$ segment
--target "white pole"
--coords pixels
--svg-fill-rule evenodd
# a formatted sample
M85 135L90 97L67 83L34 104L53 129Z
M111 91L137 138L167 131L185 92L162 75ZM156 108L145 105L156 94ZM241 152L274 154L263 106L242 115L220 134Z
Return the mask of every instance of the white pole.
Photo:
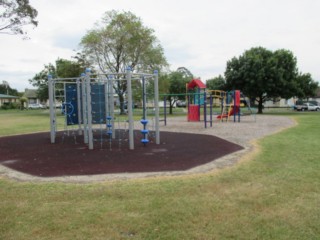
M159 96L158 79L158 72L156 69L154 72L154 92L155 110L155 126L156 140L156 144L160 144L160 139L159 122Z
M113 75L110 80L109 91L110 96L109 101L109 106L111 114L112 120L111 119L112 123L112 137L114 140L116 136L115 133L115 128L114 123L115 125L114 116L115 118L114 113L114 99L113 86L114 82L113 79Z
M86 95L86 82L85 73L82 73L81 76L81 80L82 98L82 117L84 129L84 143L87 144L88 144L89 140L88 139L88 129L87 112Z
M88 67L86 70L86 90L87 108L87 113L88 131L88 137L89 149L92 150L93 148L93 140L92 123L92 114L91 97L91 82L90 75L91 71Z
M132 74L131 69L129 66L127 69L126 80L127 78L127 93L128 101L127 105L129 122L129 149L132 150L134 149L134 139L133 124L133 120L132 103L132 91L131 80Z
M54 103L54 96L53 98L54 92L54 83L51 75L48 75L48 81L49 101L50 119L50 135L51 143L55 143L55 135L56 125Z

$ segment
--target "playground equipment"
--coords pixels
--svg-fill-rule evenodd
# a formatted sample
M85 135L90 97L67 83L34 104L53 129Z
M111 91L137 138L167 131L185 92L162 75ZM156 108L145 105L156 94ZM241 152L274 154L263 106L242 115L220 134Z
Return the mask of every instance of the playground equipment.
M212 116L213 112L212 110L213 102L213 96L211 92L209 95L209 102L210 106L209 111L209 118L208 120L207 113L207 109L208 93L206 90L206 85L199 79L193 79L193 80L189 82L186 86L188 99L188 121L200 121L201 115L201 109L203 106L203 119L205 128L207 128L207 123L210 123L210 127L212 127L213 120Z
M186 95L188 100L188 121L198 121L203 120L206 129L209 122L211 128L213 121L213 106L220 106L220 112L217 117L221 122L225 120L228 121L232 119L233 116L233 122L240 121L240 117L247 114L241 112L242 106L243 104L248 108L249 114L253 114L255 118L255 114L249 103L245 100L245 96L238 90L231 91L227 92L220 90L207 90L205 84L199 79L192 79L186 86L187 91ZM203 112L203 119L201 119L201 112Z
M235 91L225 92L224 98L222 98L221 107L221 114L216 117L222 121L224 120L222 119L227 119L228 122L229 120L229 119L232 115L235 123L236 121L236 117L238 117L238 122L240 122L240 110L241 112L240 105L240 91L238 90L233 90Z
M250 115L254 116L254 121L256 121L256 109L252 108L251 109L250 102L239 90L235 90L233 91L225 92L223 93L223 97L221 99L221 113L216 117L221 121L225 121L223 120L229 121L233 119L235 123L237 119L239 123L240 122L241 116Z
M145 145L149 142L148 137L149 130L147 128L148 120L146 118L146 113L147 109L146 107L147 97L146 88L145 79L143 76L142 80L143 96L143 116L140 122L141 122L142 126L143 124L143 129L141 131L143 138L142 137L141 142Z
M127 99L128 121L128 135L129 149L134 149L134 121L133 117L132 81L142 81L143 87L143 97L144 95L143 106L144 112L142 120L143 124L143 138L141 141L145 146L148 142L148 136L149 132L147 128L146 103L145 99L146 93L145 80L154 81L154 94L155 140L156 144L160 144L158 90L158 72L154 70L154 74L137 73L133 73L129 67L125 73L110 73L93 75L89 69L78 78L53 79L51 75L48 78L50 117L50 135L51 143L55 143L57 132L57 124L58 118L56 114L56 101L63 101L61 110L65 117L65 126L72 126L73 135L77 131L79 135L83 135L83 140L90 150L94 148L94 132L100 129L101 143L102 145L103 135L106 135L111 149L111 143L115 138L115 121L114 98L114 93L113 86L116 81L126 81L127 87L126 97Z
M200 111L202 105L203 107L206 100L206 91L205 93L206 85L199 79L193 79L192 81L187 84L188 102L188 121L200 121Z

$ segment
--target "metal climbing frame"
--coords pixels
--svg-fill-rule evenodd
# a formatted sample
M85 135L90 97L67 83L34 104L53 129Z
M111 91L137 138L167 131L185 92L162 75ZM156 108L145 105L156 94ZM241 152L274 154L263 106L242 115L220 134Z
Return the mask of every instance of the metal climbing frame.
M58 83L69 83L76 84L77 94L77 123L79 126L79 133L83 133L84 143L88 144L89 149L94 149L93 138L93 123L92 96L92 83L95 79L92 78L90 69L87 69L85 74L82 74L80 78L58 79L54 79L49 74L48 79L49 102L50 116L50 135L51 143L55 143L57 128L57 121L55 105L55 91L56 93L55 84ZM104 82L105 113L104 120L109 122L110 126L109 127L110 132L114 132L114 125L110 122L114 120L113 97L113 82L122 80L127 82L127 94L128 106L133 106L132 93L132 81L139 80L146 78L151 78L154 82L154 98L155 120L155 140L156 144L160 144L159 115L159 105L158 101L159 97L158 82L158 72L155 70L153 74L137 73L133 73L129 67L125 73L109 73L96 75L96 77L102 76L105 80L99 80ZM129 149L134 150L134 124L133 111L131 107L128 107L129 142ZM114 75L118 77L117 79L113 79Z

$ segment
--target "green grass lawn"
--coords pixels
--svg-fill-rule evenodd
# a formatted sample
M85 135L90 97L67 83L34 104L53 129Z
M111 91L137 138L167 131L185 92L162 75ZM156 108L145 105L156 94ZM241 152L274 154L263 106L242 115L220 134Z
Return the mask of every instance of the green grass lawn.
M50 122L49 111L48 109L44 110L25 110L24 111L18 110L0 110L0 124L1 122L0 131L0 136L4 136L37 132L50 131ZM57 118L58 130L62 130L66 129L64 116L62 116L60 109L57 109ZM175 108L173 114L167 116L181 116L186 115L182 108ZM142 109L134 109L134 120L139 121L142 117ZM119 121L124 121L128 119L128 115L119 115L115 114L115 122ZM154 118L154 112L148 108L148 113L147 118ZM163 119L163 109L160 109L160 119Z
M213 173L179 177L173 177L85 184L45 183L20 182L0 177L0 239L201 239L320 239L320 159L319 155L320 113L297 113L287 112L286 115L295 118L298 123L296 127L288 129L259 141L260 152L251 159L236 166ZM46 113L40 112L29 117L41 121ZM7 116L12 117L16 114L22 118L23 113L11 113ZM1 135L6 134L2 123L0 129ZM1 124L4 117L5 113L0 112ZM15 123L9 128L16 128Z
M25 133L45 131L49 131L50 127L49 110L23 110L25 111L17 110L0 110L0 124L1 122L0 131L0 136L12 135Z

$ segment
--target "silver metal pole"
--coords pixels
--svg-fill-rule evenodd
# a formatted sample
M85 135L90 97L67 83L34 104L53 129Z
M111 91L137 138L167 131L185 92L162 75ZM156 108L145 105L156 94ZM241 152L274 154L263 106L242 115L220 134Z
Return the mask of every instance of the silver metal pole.
M87 112L88 130L88 137L89 149L92 150L93 148L93 140L92 123L92 114L91 97L91 82L90 75L91 71L88 67L88 69L86 69L86 88L87 92L86 96L87 102Z
M85 73L82 73L81 75L81 79L82 97L82 116L84 128L84 143L87 144L88 144L89 140L88 139L88 129L87 112L87 107L86 90L86 82Z
M109 108L111 113L112 121L111 119L112 123L112 138L114 139L116 138L115 131L115 121L114 117L115 119L114 110L114 96L113 87L114 81L113 76L112 76L109 81L110 81L109 84L109 92L110 96L109 101Z
M77 92L77 102L78 114L77 112L78 116L78 126L79 126L78 130L78 134L81 135L82 135L82 124L81 107L81 83L80 79L78 79L76 80Z
M156 140L156 144L160 144L160 139L159 122L159 95L158 78L158 72L156 69L154 72L154 93L155 111L155 126Z
M48 87L49 101L50 119L50 137L51 143L55 143L55 135L56 125L55 112L54 99L53 94L54 96L54 83L51 75L48 75Z
M106 117L109 116L109 87L108 83L109 85L109 80L107 76L106 79L104 83L105 99L105 117L104 115L105 119L104 119L106 122Z
M128 66L126 75L127 83L127 93L128 101L127 105L129 122L129 149L132 150L134 149L134 140L133 123L133 119L132 102L132 93L131 78L132 74L130 66L129 68Z

